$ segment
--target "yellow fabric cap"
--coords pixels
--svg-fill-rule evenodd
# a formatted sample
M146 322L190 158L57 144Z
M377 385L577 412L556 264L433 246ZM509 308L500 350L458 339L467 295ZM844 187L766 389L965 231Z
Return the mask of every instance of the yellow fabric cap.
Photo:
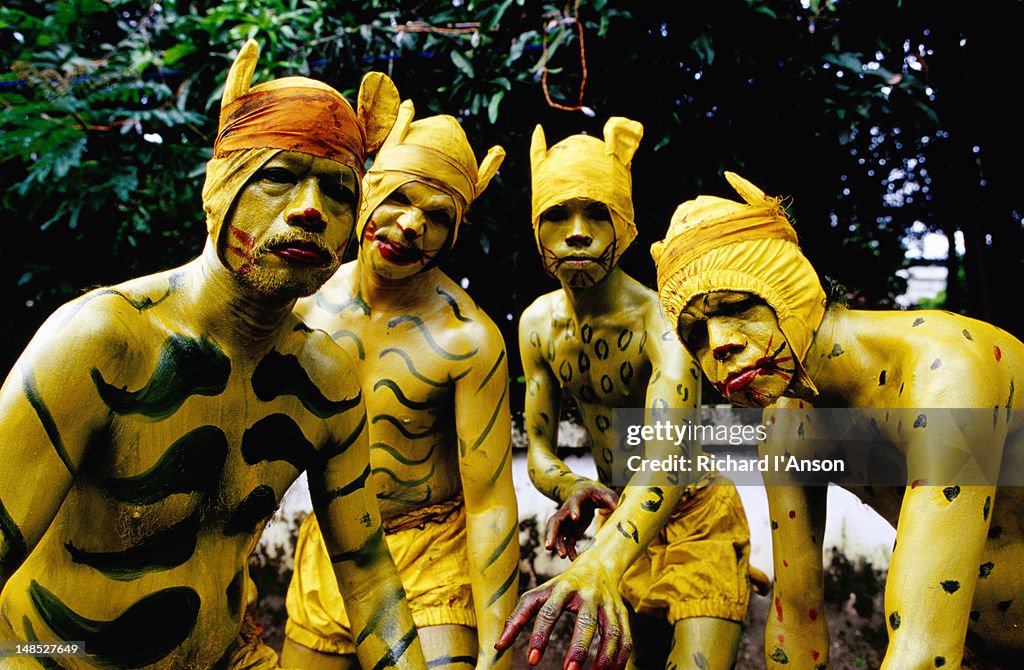
M665 239L652 245L651 252L657 266L659 297L672 324L677 327L680 312L696 297L718 291L748 292L760 296L774 309L780 327L797 360L797 385L790 388L798 395L815 395L816 389L804 370L803 362L825 310L826 298L817 274L798 246L796 234L778 199L771 197L735 173L725 172L727 179L746 204L712 196L702 196L679 205L672 218Z
M609 209L616 236L615 249L612 255L612 265L616 264L619 258L636 236L632 198L631 161L642 137L643 127L641 123L622 117L610 117L603 128L603 140L585 135L573 135L548 148L542 126L536 125L531 142L532 206L532 225L537 239L540 216L546 209L574 198L585 198L605 204Z
M474 152L459 122L450 115L437 115L414 121L415 110L412 102L408 100L402 103L395 124L363 180L364 195L357 223L357 235L361 238L365 227L375 209L396 189L409 182L418 182L438 189L452 197L456 206L457 214L451 237L451 245L455 242L459 227L469 206L485 189L503 161L506 152L499 146L492 147L478 167Z
M224 223L238 194L252 175L280 151L293 150L330 158L349 166L359 175L363 173L362 156L378 148L393 125L398 111L399 95L392 81L382 73L370 72L362 81L359 92L358 111L354 111L341 94L325 83L303 77L287 77L251 86L259 53L258 43L251 39L244 44L229 71L222 98L218 152L207 164L202 197L208 233L218 248ZM274 105L286 105L285 117L293 114L297 104L318 108L304 110L305 117L344 123L346 128L339 129L337 138L330 136L329 129L322 128L306 137L299 137L294 130L295 119L281 121L283 111ZM247 104L262 108L262 115L269 117L266 122L242 124L233 134L228 135L233 110L243 116Z

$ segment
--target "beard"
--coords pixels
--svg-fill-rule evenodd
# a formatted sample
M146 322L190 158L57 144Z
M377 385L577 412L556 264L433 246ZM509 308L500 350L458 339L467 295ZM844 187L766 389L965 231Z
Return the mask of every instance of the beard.
M287 234L275 236L267 240L254 251L252 261L239 269L236 274L241 284L251 292L268 299L279 300L295 299L312 295L333 275L340 265L340 254L326 246L318 235ZM270 259L275 257L275 250L296 242L317 247L322 256L322 262L311 264Z

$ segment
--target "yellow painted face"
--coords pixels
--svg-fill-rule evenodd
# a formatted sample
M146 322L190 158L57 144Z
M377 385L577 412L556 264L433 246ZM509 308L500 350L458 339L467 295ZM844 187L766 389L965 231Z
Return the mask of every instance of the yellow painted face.
M746 407L767 406L782 396L790 384L794 371L793 354L779 326L774 310L761 298L751 293L728 291L719 291L695 297L680 314L678 325L680 337L694 356L713 385L733 404Z
M590 286L600 282L613 269L617 236L608 207L603 203L584 198L573 198L548 208L540 214L537 237L545 271L565 285L576 288Z
M297 152L280 152L256 171L239 193L223 239L225 263L248 285L267 296L296 297L311 295L336 271L353 232L357 197L357 176L351 168L333 160Z
M396 188L376 207L365 227L360 242L360 257L377 276L392 280L410 277L437 263L441 254L447 250L453 229L457 223L458 210L452 197L439 189L421 182L411 181Z

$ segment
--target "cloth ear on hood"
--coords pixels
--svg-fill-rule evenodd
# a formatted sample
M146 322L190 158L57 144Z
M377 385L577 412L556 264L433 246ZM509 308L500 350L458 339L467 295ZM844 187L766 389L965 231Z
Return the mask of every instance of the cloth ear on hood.
M778 198L768 196L753 184L734 173L726 172L726 178L743 199L743 203L704 194L679 205L673 216L664 240L653 245L651 251L657 266L659 297L671 323L676 325L681 311L696 297L719 291L749 292L763 298L774 311L780 327L796 357L797 371L790 392L800 397L812 398L817 392L805 370L803 362L825 311L826 298L817 274L798 246L796 233Z
M602 203L608 207L616 235L615 249L612 259L613 266L636 236L632 198L631 161L642 137L643 127L640 123L621 117L611 117L604 126L604 140L585 135L572 135L548 148L542 126L536 126L531 142L532 223L536 239L541 214L549 208L574 198L584 198Z

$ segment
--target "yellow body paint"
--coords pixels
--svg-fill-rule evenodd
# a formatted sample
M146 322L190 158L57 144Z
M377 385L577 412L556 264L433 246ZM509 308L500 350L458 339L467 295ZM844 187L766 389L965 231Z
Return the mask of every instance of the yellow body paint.
M966 452L985 456L999 468L1018 467L1024 455L1024 402L1015 391L1015 377L1024 370L1024 343L986 323L944 312L872 312L831 308L825 312L816 273L795 245L795 234L774 200L735 174L726 174L748 204L723 205L720 199L703 196L680 207L664 243L656 244L662 303L709 378L737 405L768 405L764 417L774 428L761 453L813 459L811 441L820 436L813 408L864 408L862 425L852 428L878 434L882 445L870 458L907 474L906 487L861 486L852 490L897 528L897 540L886 584L885 610L890 639L883 669L959 667L968 630L981 652L1015 662L1024 648L1024 622L1019 605L1024 593L1020 564L1024 551L1024 495L1019 487L958 481ZM765 633L768 668L828 667L829 637L823 614L822 540L825 523L825 487L790 486L782 475L767 489L774 538L775 598ZM927 416L936 408L985 409L981 424L965 412L956 427Z
M431 667L509 667L512 659L492 648L518 593L518 517L511 472L507 361L502 336L488 316L435 265L450 249L468 206L482 192L504 155L496 146L479 167L461 128L451 116L435 116L412 123L413 107L406 101L394 129L364 181L367 202L358 220L359 260L344 266L314 297L300 302L298 311L308 325L327 331L352 357L367 406L371 453L370 477L379 499L388 544L399 566ZM317 668L348 668L351 634L338 597L314 567L323 555L315 533L304 530L305 537L296 557L296 575L289 590L286 658L305 658Z
M309 330L291 313L296 298L315 290L334 270L353 227L360 162L328 159L314 146L288 152L273 137L240 132L231 140L242 145L214 156L208 167L204 199L210 235L201 257L177 269L93 291L59 309L39 330L0 390L0 421L11 438L0 449L0 640L85 642L86 655L58 658L60 668L143 667L156 669L277 667L277 658L242 620L250 592L246 561L284 492L303 470L307 470L342 590L353 599L352 617L365 633L357 651L364 666L422 668L424 662L395 568L381 542L380 513L371 489L358 479L369 461L364 409L351 364L324 333ZM334 90L310 79L292 78L248 88L258 55L255 42L248 42L228 76L223 107L230 112L240 100L259 107L260 96L273 92L265 111L273 117L287 104L355 126L356 145L325 137L331 147L365 155L364 129L395 119L398 95L389 81L375 76L356 113ZM40 667L34 659L10 657L3 667Z
M577 625L563 663L568 669L581 666L600 624L602 640L598 663L624 663L630 651L614 637L629 630L629 616L619 593L638 611L664 618L673 626L674 647L668 660L670 667L728 669L733 664L749 595L747 576L749 533L735 487L725 479L713 487L685 481L678 486L637 485L612 489L612 410L616 408L693 409L700 406L699 368L680 345L662 312L655 293L624 273L616 262L635 235L629 166L643 130L639 123L615 117L606 124L604 140L573 135L548 149L539 125L532 146L535 233L545 270L560 282L561 289L540 297L523 313L519 326L520 346L527 386L525 420L529 444L529 475L539 490L562 506L547 524L546 545L576 560L564 574L525 596L515 617L518 628L545 599L549 608L578 607ZM572 396L590 436L599 481L574 474L556 452L561 393ZM590 523L595 509L613 510L587 551L576 557L575 543ZM706 559L699 567L704 578L687 577L698 565L676 565L670 557L685 554L684 544ZM531 650L542 650L554 619L545 614L531 637ZM661 458L654 444L646 446L648 458ZM687 483L686 500L679 500Z

